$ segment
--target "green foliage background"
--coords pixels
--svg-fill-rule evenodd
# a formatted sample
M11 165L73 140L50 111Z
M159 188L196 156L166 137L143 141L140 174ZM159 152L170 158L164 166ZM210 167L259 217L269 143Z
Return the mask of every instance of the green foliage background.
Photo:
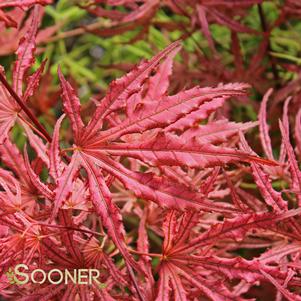
M49 90L56 90L58 86L57 70L59 65L66 76L73 80L83 104L87 103L92 95L104 95L109 83L129 70L142 59L148 59L172 42L180 38L184 31L178 29L170 31L166 30L161 30L152 24L142 39L132 41L138 32L144 29L142 25L131 31L109 37L102 37L89 32L75 33L78 29L93 23L99 23L100 28L108 25L109 20L95 17L79 7L80 1L58 0L52 5L45 6L45 14L41 28L57 25L59 29L56 34L45 43L38 45L38 53L34 69L38 68L43 60L47 59L47 63L45 73L49 72L52 76L49 80ZM262 63L266 65L272 56L275 60L279 78L279 84L283 86L290 81L298 77L297 73L283 68L283 64L292 64L299 68L301 61L301 22L293 19L273 29L270 36L271 50ZM221 63L231 71L234 67L234 58L231 49L231 31L225 26L211 23L210 31L215 42ZM210 60L213 56L207 42L200 29L193 32L190 36L183 40L183 47L188 56L197 57L199 53ZM237 33L244 61L246 69L254 52L259 47L262 40L261 36L244 33ZM238 104L232 108L232 118L237 121L257 120L257 107L251 104ZM160 22L181 23L183 28L189 28L191 20L184 16L177 15L163 8L157 11L154 20ZM281 12L282 1L264 1L262 5L267 24L273 24ZM262 26L256 5L254 5L240 23L261 32ZM197 71L202 67L197 58L186 62L183 57L177 56L176 60L190 70ZM0 64L4 66L9 77L14 55L0 57ZM61 114L60 101L49 108L49 114L57 117ZM44 115L38 116L50 132L54 126ZM17 128L14 133L21 148L24 141ZM255 90L250 97L256 101L260 101L262 94ZM271 69L267 68L267 77L271 79L271 87L275 86ZM201 81L197 81L192 84L207 85Z

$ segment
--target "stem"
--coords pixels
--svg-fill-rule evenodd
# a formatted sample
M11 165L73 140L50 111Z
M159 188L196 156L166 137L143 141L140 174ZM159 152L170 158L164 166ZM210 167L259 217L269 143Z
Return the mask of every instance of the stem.
M38 120L32 113L13 89L7 81L6 79L0 71L0 80L5 87L13 98L14 98L21 108L26 114L32 122L36 125L37 129L34 130L38 131L36 132L41 134L41 138L42 136L46 141L50 143L52 142L52 138L51 137L43 126ZM63 157L68 163L70 162L70 158L64 154L63 153ZM21 119L24 121L23 117Z
M53 225L41 223L35 223L32 225L38 225L52 228L56 228L65 229L65 230L81 232L95 235L99 236L103 236L105 235L98 232L90 230L86 230L78 228L71 227L67 226Z
M277 82L279 81L279 77L277 69L275 64L275 60L274 59L270 53L272 52L272 49L269 37L268 38L268 43L267 47L268 51L268 56L270 60L272 69L272 71L275 81ZM268 28L264 13L263 9L261 4L258 4L257 6L261 24L262 29L265 35L269 30L268 29Z
M129 252L131 252L131 253L144 256L157 257L161 258L162 256L162 254L154 253L147 253L141 252L128 248Z
M62 32L48 39L47 38L47 43L51 42L55 42L55 41L72 37L80 35L88 31L91 31L96 29L103 25L103 22L99 21L96 22L83 27L79 27L69 31Z
M18 117L25 123L35 132L44 139L47 140L47 139L43 133L42 133L28 121L20 114L18 112Z
M180 22L179 24L182 29L188 36L189 37L193 40L196 45L198 50L206 57L205 53L198 41L193 37L193 32L189 32L184 25ZM178 3L174 0L172 0L172 2L179 10L183 15L189 19L191 19L191 17Z
M38 120L28 108L17 94L10 85L7 81L2 72L0 72L0 80L9 93L15 100L21 108L29 118L35 125L44 136L47 141L51 143L52 139L46 130Z
M239 186L239 187L247 189L255 189L257 188L256 184L252 183L241 182Z

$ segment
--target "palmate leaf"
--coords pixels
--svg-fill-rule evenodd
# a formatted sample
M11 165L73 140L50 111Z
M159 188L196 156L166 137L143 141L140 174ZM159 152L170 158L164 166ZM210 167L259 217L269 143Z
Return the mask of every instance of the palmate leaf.
M22 98L23 93L22 89L22 85L25 79L25 72L32 66L34 62L35 40L37 32L38 27L40 22L40 15L41 11L39 6L36 6L31 17L31 23L26 34L20 41L18 49L16 53L17 55L17 59L14 66L13 73L13 86L16 93ZM1 98L0 103L0 143L2 143L7 137L10 130L14 124L18 119L18 113L20 113L20 108L17 104L8 93L8 92L1 82L0 87L0 94ZM0 72L3 74L2 66ZM5 4L1 3L0 8ZM31 94L33 91L27 93ZM21 2L20 0L15 2Z
M137 196L152 200L165 207L183 209L188 207L197 208L207 211L234 212L229 204L214 204L207 200L199 193L191 191L184 187L177 187L163 178L157 177L149 173L143 174L132 172L116 161L111 159L111 155L118 156L124 155L133 157L155 166L161 165L203 167L240 161L273 164L250 154L230 148L222 148L208 144L202 144L197 139L191 138L184 142L178 137L169 133L162 134L143 143L110 143L119 139L126 134L141 132L170 125L181 119L190 118L190 113L202 108L201 104L208 103L217 99L244 94L246 85L240 84L231 84L214 88L194 88L172 96L165 96L166 86L158 95L164 93L159 99L150 99L153 92L147 91L147 103L141 102L132 103L131 95L138 94L144 87L143 82L150 76L150 72L163 60L164 68L158 69L164 72L165 79L170 72L171 66L170 60L180 48L179 43L175 42L148 62L144 62L129 74L112 84L107 95L101 102L88 125L84 127L80 115L80 103L72 88L59 71L63 92L64 110L70 119L73 131L76 152L72 158L72 162L65 170L56 189L56 199L52 219L56 216L58 209L71 190L73 177L81 164L77 163L79 154L100 167L117 178L129 189L133 190ZM127 118L111 128L100 132L105 117L118 109L124 108L128 111L130 106L132 111L131 118ZM155 75L150 80L156 82ZM86 169L88 165L86 163L82 166ZM158 86L150 85L150 89ZM194 121L200 120L198 116ZM234 127L234 123L229 125Z
M169 209L174 208L179 210L194 209L210 212L217 212L227 215L235 214L238 210L229 203L213 202L200 192L180 184L166 175L162 176L149 172L144 173L132 171L123 164L121 157L133 158L150 166L156 167L165 166L174 166L196 168L202 168L240 162L274 165L275 163L244 151L220 145L226 139L221 137L226 132L226 136L230 137L241 131L249 129L253 124L236 124L225 121L213 122L201 127L196 123L207 118L210 113L220 107L223 102L231 97L244 95L248 86L244 84L235 84L221 85L215 88L193 88L171 96L167 96L168 80L172 66L171 62L180 48L179 42L175 42L149 61L142 62L136 69L111 84L107 95L100 102L87 126L83 123L80 113L80 100L59 69L64 110L70 121L74 140L72 159L67 165L60 160L58 140L59 128L63 116L58 122L55 128L53 141L50 147L50 171L56 185L54 192L55 196L50 221L53 222L62 206L72 191L73 183L82 169L86 171L91 200L95 211L100 218L110 237L123 257L136 292L142 297L132 268L141 273L139 266L129 253L125 241L125 233L119 209L112 201L112 196L105 178L107 174L117 179L138 197L155 202L162 207ZM212 132L212 138L193 138L193 132L185 131L191 124L195 124L195 131L203 132L204 137L206 129ZM171 274L171 283L177 284L178 280ZM144 142L139 142L138 137L142 138ZM164 83L161 88L162 79Z
M273 297L277 300L300 300L300 242L301 236L300 209L300 175L298 158L290 140L288 111L292 105L298 104L298 93L292 100L286 99L280 126L282 140L279 159L273 157L273 150L266 120L268 92L261 106L259 122L237 123L224 119L222 106L234 97L247 102L248 85L240 83L220 84L215 87L191 87L192 83L204 79L203 83L210 82L231 81L235 78L258 84L259 91L266 90L265 83L257 78L265 78L263 59L269 48L269 31L287 14L285 6L275 23L268 25L259 48L248 65L249 45L243 52L245 37L238 36L237 32L257 33L247 26L258 28L258 22L250 22L245 9L252 5L261 4L262 0L231 0L175 1L95 0L96 4L89 7L95 14L110 18L117 27L99 30L110 34L141 26L146 32L157 8L163 8L155 19L156 29L149 27L155 32L162 28L161 39L172 28L180 32L187 26L184 36L191 36L200 24L214 54L197 52L188 38L189 58L182 50L179 57L180 42L173 43L149 61L144 61L128 74L112 83L103 99L94 101L96 108L92 118L86 123L91 108L88 104L81 113L80 100L72 86L59 70L64 110L70 124L70 132L64 127L60 130L65 114L57 120L51 137L34 117L23 108L25 115L14 101L20 102L2 78L2 82L12 96L1 86L0 130L4 131L0 148L0 263L1 273L21 262L28 263L31 268L71 270L96 268L101 271L100 281L86 286L69 283L60 285L28 283L20 288L4 282L0 285L0 293L3 298L29 300L163 300L194 300L245 301L259 293L259 299ZM22 15L23 9L7 10L7 23L14 21L13 17L20 15L18 36L23 36L13 72L13 88L25 104L39 86L45 61L32 76L26 77L34 59L35 39L40 16L37 6ZM230 50L227 41L221 41L224 50L233 52L234 60L228 57L231 70L223 67L214 38L219 36L220 29L211 28L212 23L224 24L231 32L232 45ZM242 134L258 124L266 159L260 158L248 146ZM16 121L21 125L26 141L32 149L24 148L23 155L8 138L9 129ZM300 157L300 111L296 117L295 134ZM174 77L170 80L173 59L177 60ZM43 100L44 89L50 83L46 80L39 88ZM22 8L26 9L32 2L24 0ZM292 90L289 84L279 95ZM54 40L70 35L62 32ZM199 67L190 73L189 69L199 63ZM2 1L18 5L21 1ZM60 149L60 131L64 139ZM184 67L185 62L189 60L189 68ZM114 9L121 4L125 9Z
M195 214L185 214L186 221L183 227L177 235L178 237L180 232L186 233L186 237L181 233L182 240L177 240L172 242L172 252L170 252L166 246L165 247L170 253L175 253L192 252L192 251L205 246L210 245L223 238L229 238L235 241L239 241L243 239L247 232L255 228L267 229L281 220L290 218L299 214L300 210L296 209L285 213L277 214L272 214L267 212L259 213L248 213L242 214L232 219L227 219L223 222L214 224L204 233L186 243L185 239L188 235L189 237L190 229L194 226L196 217Z
M229 279L241 279L249 283L254 283L259 280L267 279L278 288L278 289L285 297L290 296L290 301L294 297L297 301L301 298L282 286L282 282L286 279L286 273L280 270L279 267L272 267L267 265L268 261L263 257L252 260L246 260L240 257L230 258L224 258L213 254L207 255L205 246L212 248L217 240L227 237L235 240L239 237L244 237L247 231L253 228L268 227L278 221L279 222L300 214L300 208L296 210L291 210L285 213L276 214L272 213L252 214L246 214L237 218L214 225L200 237L193 239L189 239L193 232L193 228L197 223L199 219L196 213L184 213L179 219L178 214L174 211L169 211L163 224L164 238L160 268L157 300L163 300L168 297L171 290L178 296L179 300L184 300L188 299L185 288L191 285L199 289L198 297L205 295L213 300L242 300L227 288L219 289L212 285L213 281L212 277L217 281L225 276ZM286 253L275 253L280 258L286 255L297 251L296 246ZM291 285L299 285L292 280ZM281 286L281 290L277 287Z

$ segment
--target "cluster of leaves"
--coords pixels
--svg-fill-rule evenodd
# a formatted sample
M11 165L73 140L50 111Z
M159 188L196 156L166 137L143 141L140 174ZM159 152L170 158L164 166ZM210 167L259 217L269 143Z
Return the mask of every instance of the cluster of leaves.
M157 32L155 37L161 41L154 44L164 44L167 40L180 39L185 40L186 50L182 53L185 66L179 71L192 81L196 81L204 85L211 85L221 82L230 82L239 79L249 83L258 91L262 93L269 87L280 84L284 79L282 73L295 72L293 65L285 64L280 60L276 60L276 57L291 60L297 57L296 53L289 51L280 51L284 44L292 46L292 36L284 39L283 34L294 34L299 28L294 26L294 21L300 19L300 11L298 1L269 1L259 0L237 1L192 1L188 0L174 1L99 1L78 1L89 13L100 18L103 23L101 27L88 27L89 32L102 37L113 36L123 33L130 33L127 43L139 42L139 46L144 49L149 48L142 41L148 39L148 44L153 42L152 33ZM176 74L175 79L180 87L188 83L180 80ZM282 35L278 35L281 27ZM291 58L287 53L292 53Z
M4 68L0 70L0 278L0 295L7 300L226 300L291 300L301 300L301 207L301 172L298 161L301 156L301 108L294 116L288 109L298 105L298 81L293 81L276 92L273 105L286 98L281 119L277 128L281 131L279 147L272 146L267 119L267 107L273 91L268 89L259 108L258 121L234 122L226 119L223 109L231 99L248 102L250 83L264 90L252 67L261 65L262 59L271 49L270 34L262 41L265 49L247 71L256 82L235 83L236 76L229 72L229 79L216 78L207 82L214 87L194 86L191 77L173 76L173 61L177 60L177 67L181 67L179 56L187 57L179 41L175 41L149 59L141 62L125 75L111 82L104 96L91 97L87 107L83 110L73 82L66 80L63 68L58 68L63 113L52 119L54 126L44 126L31 110L32 100L42 96L39 87L48 87L42 74L47 62L35 62L39 35L47 40L60 25L56 24L39 31L44 11L41 6L51 1L23 1L3 1L2 7L15 7L0 14L2 27L17 26L14 36L24 36L20 39L10 77L5 75ZM209 23L216 22L231 28L235 57L239 60L236 32L255 34L254 30L237 20L237 16L245 16L248 8L263 1L209 1L163 1L172 12L180 16L178 22L161 26L179 26L193 11L192 26L199 22L211 50L210 69L219 62L217 46L209 30ZM111 19L114 27L103 28L107 35L115 35L132 29L139 23L146 30L157 21L154 17L161 5L161 1L111 1L95 1L91 4L80 3L80 7L91 13ZM13 267L20 263L27 264L31 270L38 269L48 270L100 269L100 279L91 285L74 284L28 283L22 286L8 278ZM264 155L259 157L248 144L244 134L250 132L255 143L257 125L259 129L259 139ZM298 13L299 1L288 1L282 10L285 16ZM14 17L21 12L20 8L29 9L25 23L16 24ZM25 136L24 148L20 148L16 130ZM120 11L109 11L107 5L123 6ZM229 10L229 3L237 7L237 11ZM190 30L182 29L184 40ZM294 137L296 148L291 145L290 137ZM294 99L285 97L295 91ZM269 72L262 69L260 74L267 76ZM243 63L237 61L236 67L241 69ZM185 85L173 81L190 81ZM273 72L273 63L266 66ZM232 83L220 84L221 79ZM97 5L106 2L106 6Z

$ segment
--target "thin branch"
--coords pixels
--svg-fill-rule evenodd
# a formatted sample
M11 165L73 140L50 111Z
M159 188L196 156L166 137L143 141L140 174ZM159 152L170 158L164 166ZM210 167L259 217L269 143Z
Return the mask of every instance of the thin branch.
M18 112L18 117L25 123L35 132L41 137L47 141L47 139L43 133L42 133L27 120L19 113Z
M58 228L67 230L68 231L74 231L86 233L99 236L105 236L105 235L95 231L82 229L79 228L66 226L54 225L42 223L35 223L32 225L38 225L46 227Z
M103 21L98 21L88 25L76 28L69 31L62 32L52 37L51 37L44 42L48 43L51 42L55 42L55 41L72 37L80 35L85 33L91 31L98 29L101 26L103 26ZM107 29L106 27L105 29Z
M15 100L21 108L29 118L35 125L38 129L44 136L47 141L51 143L52 139L51 137L43 126L33 114L22 100L13 89L7 81L2 72L0 72L0 80L9 93Z
M193 36L193 32L190 33L182 23L180 22L179 24L182 29L193 41L197 47L197 48L201 53L202 54L206 57L206 55L202 47L199 43ZM174 0L172 0L172 2L183 15L189 19L191 19L191 17L178 3Z
M269 37L268 38L268 43L267 47L268 51L268 56L271 63L272 71L275 81L277 82L279 81L279 77L278 72L276 67L274 58L271 55L272 49ZM265 35L266 34L269 32L267 24L265 17L263 9L261 4L258 4L257 6L261 24L262 29Z
M162 258L162 254L154 253L146 253L137 251L130 248L127 248L130 253L131 251L131 253L143 256L156 257Z

